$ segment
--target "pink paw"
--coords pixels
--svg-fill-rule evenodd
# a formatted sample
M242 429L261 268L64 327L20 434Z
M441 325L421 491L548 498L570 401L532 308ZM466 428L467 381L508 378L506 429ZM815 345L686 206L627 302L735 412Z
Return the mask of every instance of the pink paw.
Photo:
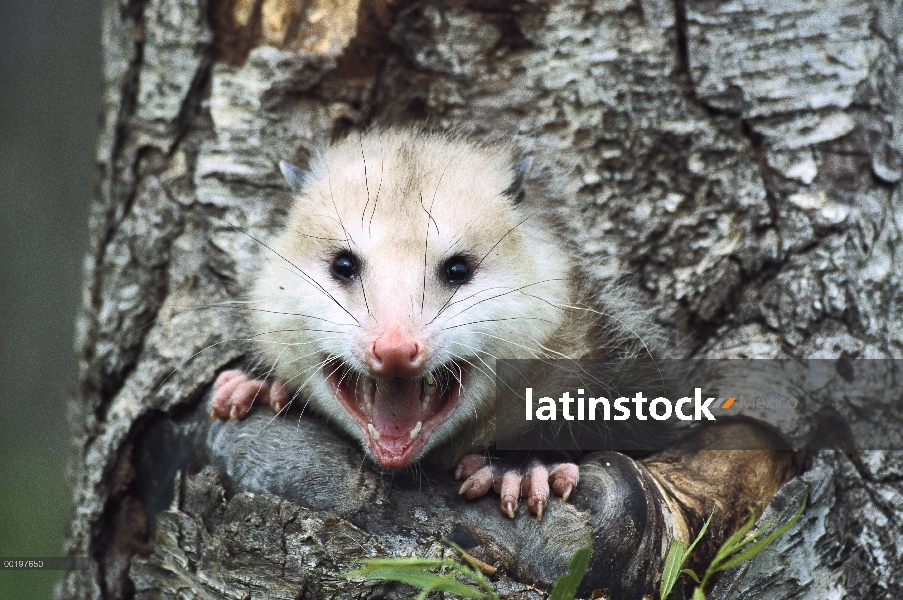
M528 508L540 521L549 501L550 489L566 502L579 480L579 467L572 463L560 463L547 466L535 460L525 471L517 469L507 468L500 465L490 465L487 459L480 455L473 454L465 456L460 460L455 472L455 479L466 479L458 492L469 500L484 496L491 488L501 496L500 507L501 512L511 518L515 516L520 498L526 498Z
M214 384L214 392L212 403L211 420L224 419L236 420L246 417L251 407L255 403L270 406L277 415L288 403L289 395L284 382L278 380L272 384L262 380L253 379L240 370L229 370L220 374Z

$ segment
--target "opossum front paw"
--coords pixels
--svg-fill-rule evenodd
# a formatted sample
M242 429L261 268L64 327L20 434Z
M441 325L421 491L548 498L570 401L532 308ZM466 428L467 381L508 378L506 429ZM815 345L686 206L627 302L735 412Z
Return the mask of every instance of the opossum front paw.
M229 370L220 374L214 384L214 392L212 403L211 420L224 419L236 420L245 418L254 403L269 405L277 415L288 403L289 396L284 382L278 381L271 384L263 380L252 378L240 370Z
M549 502L550 489L566 502L579 481L579 467L572 463L559 463L548 465L533 460L526 469L516 469L497 464L490 464L487 458L481 455L471 454L463 457L459 462L455 472L455 478L465 480L458 492L469 500L484 496L491 488L500 495L500 511L512 519L516 515L520 498L526 498L528 508L540 521Z

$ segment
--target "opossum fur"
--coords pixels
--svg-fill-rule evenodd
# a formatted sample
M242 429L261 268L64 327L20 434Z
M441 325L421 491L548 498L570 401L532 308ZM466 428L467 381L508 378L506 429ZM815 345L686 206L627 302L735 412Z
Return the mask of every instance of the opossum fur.
M535 178L523 181L528 164L512 144L475 142L463 135L424 132L411 129L378 129L352 134L315 155L304 170L284 166L295 195L284 231L267 243L266 260L253 285L251 325L263 363L296 394L294 402L314 410L355 439L384 467L399 468L428 456L446 465L494 443L494 361L498 358L627 358L656 352L664 337L623 286L589 277L586 262L568 240L567 230L552 219L552 196ZM390 335L394 350L412 347L415 358L400 371L374 373L373 351ZM532 197L528 209L520 200L524 193ZM427 405L417 408L417 394Z

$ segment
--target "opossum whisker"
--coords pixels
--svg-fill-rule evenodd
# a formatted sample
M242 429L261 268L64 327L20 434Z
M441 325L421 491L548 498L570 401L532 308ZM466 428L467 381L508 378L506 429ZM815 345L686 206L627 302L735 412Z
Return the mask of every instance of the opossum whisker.
M294 268L287 268L283 265L279 265L292 275L299 277L304 282L312 286L319 291L325 294L340 306L347 313L354 318L338 301L335 297L330 294L322 285L308 274L302 271L297 267L290 265ZM344 242L345 240L338 240Z
M259 344L266 344L289 347L300 346L336 339L342 339L339 337L324 337L302 342L283 342L258 339L261 337L275 333L279 333L303 331L318 331L331 333L342 334L343 332L323 330L305 329L283 329L261 332L245 337L240 337L230 338L213 343L199 350L183 361L172 370L158 385L155 389L154 393L158 392L169 379L199 355L218 346L231 342L249 342L253 341Z
M364 284L363 277L358 278L366 310L369 316L375 318L370 309L369 303L368 302Z
M560 281L560 278L551 279L543 280L524 285L489 297L481 299L468 306L447 319L453 319L465 312L484 302L508 295L512 293L519 292L524 289L545 283L548 283L552 281Z
M365 214L370 202L370 193L366 158L360 132L358 132L359 146L363 163L365 187L367 200L361 214L361 227L363 228ZM363 298L367 313L370 317L374 316L370 309L364 284L363 277L358 278ZM333 205L335 202L333 198Z
M428 216L424 241L423 286L421 304L421 312L423 312L425 304L425 300L427 273L428 269L427 264L427 259L430 223L434 225L438 236L441 238L441 233L438 224L434 218L431 211L435 203L438 192L445 174L458 155L453 155L448 161L440 174L433 192L429 210L424 206L422 191L419 194L419 200L421 208Z
M487 370L485 371L468 361L469 364L483 373L490 378L494 378L494 369L483 360L484 359L477 354L472 357L480 361ZM488 352L473 348L473 347L453 339L452 344L462 346L470 350L487 354L493 358L498 358Z
M311 366L285 381L285 385L288 385L297 378L302 376L312 370L311 376L302 385L298 387L296 392L292 396L280 412L272 417L259 431L254 434L254 437L261 434L283 411L287 411L296 398L301 394L304 388L310 380L317 372L321 367L326 365L332 359L328 358ZM302 416L307 404L307 402L301 411Z
M352 371L351 369L346 369L345 371L340 378L338 385L341 385L342 383L345 379Z
M284 331L296 331L294 330L278 330L274 331L262 332L246 337L242 337L230 338L213 343L199 350L183 361L167 374L161 382L155 388L154 393L157 393L170 378L198 356L205 352L223 344L231 342L246 342L251 341L264 342L264 340L259 340L260 337L273 333Z
M451 249L456 245L473 226L475 224L479 221L479 217L475 217L469 221L465 227L463 227L461 232L454 238L449 246L445 249L444 253L448 254Z
M446 309L457 304L464 302L474 297L484 293L490 292L494 290L508 290L511 288L507 286L490 286L492 287L487 287L477 290L469 295L454 301L449 304Z
M265 378L269 377L274 371L281 357L285 350L284 347L277 358L273 363L271 367L268 372L264 375L264 379ZM261 391L262 391L263 387L259 387L251 402L251 407L253 405ZM282 407L279 412L273 416L273 419L277 418L286 407ZM251 437L256 437L261 432L258 432ZM264 430L265 429L268 424L264 425Z
M552 321L538 317L510 317L506 318L497 318L483 319L475 321L442 327L442 330L446 330L483 323L492 322L517 321L522 320L534 320L549 323L553 323Z
M330 198L336 214L336 218L346 236L345 242L355 246L358 246L342 221L341 214L336 203L333 191L331 175L331 171L328 164L326 165L327 177L327 182L330 194Z
M490 352L476 348L474 348L468 345L458 341L454 341L451 343L462 346L478 353L475 357L492 373L486 375L493 379L495 374L494 369L487 364L479 354L486 354L497 361L502 360ZM509 390L516 393L516 391L506 384ZM484 374L486 374L484 370Z
M646 342L642 336L620 318L614 315L588 307L584 307L575 305L563 304L557 304L535 295L523 293L526 295L543 301L554 307L565 309L584 311L598 315L617 322L622 327L631 334L638 340L651 360L656 361Z
M269 333L288 332L298 332L302 331L324 333L345 334L345 331L313 328L297 327L299 328L294 328L286 329L275 331ZM262 340L265 342L268 340Z
M267 244L244 229L226 220L216 216L212 217L229 225L250 238L277 256L285 262L293 267L297 273L301 275L329 298L336 304L355 321L359 323L355 317L333 296L324 288L300 268Z
M310 356L322 353L320 349L316 349L308 353L295 357L287 362L283 363L284 366L289 366L294 364ZM329 338L332 339L341 339L339 338ZM316 341L323 341L322 339Z
M459 365L459 374L456 378L461 389L462 405L466 405L473 415L474 420L479 418L479 413L473 399L466 393L466 389L463 382L463 371ZM488 373L473 363L463 356L457 354L449 350L448 353L458 361L466 363L472 368L484 374L489 378L493 378L495 373Z
M454 341L455 344L466 347L476 353L475 357L494 373L494 369L488 366L479 355L484 354L497 361L501 359L490 351L474 347L459 341ZM535 356L535 350L529 348L525 346L520 345L520 347L532 352Z
M327 323L338 326L349 326L360 327L360 325L356 323L339 323L325 318L303 313L299 313L258 309L248 308L249 311L290 316L302 317L326 322Z
M543 352L538 352L537 349L507 339L500 336L491 334L485 331L475 330L474 333L486 336L509 344L516 347L529 351L536 358L547 358L543 356ZM540 345L541 350L548 352L545 348ZM569 358L562 354L560 355L564 358ZM531 341L536 342L531 337ZM493 358L499 359L497 357L493 356Z
M341 238L333 238L318 236L316 236L302 232L296 228L292 227L291 230L293 233L299 236L317 240L335 243L336 242L342 242L345 240Z
M423 265L422 281L421 312L423 312L425 303L428 258L428 250L429 238L430 220L432 220L432 216L423 204L423 198L422 193L419 196L421 209L425 211L428 216L424 238Z
M475 273L481 264L502 241L515 230L537 213L532 213L522 219L522 220L512 227L496 241L477 263L473 270ZM457 286L448 299L429 323L430 325L446 308L449 303L455 295L463 286Z
M338 357L331 355L316 367L324 366L332 361L339 363L326 377L327 380L341 368L341 363ZM299 416L300 419L311 400L309 395L308 398L301 410ZM304 382L299 390L304 388L316 374L315 370L308 379Z
M288 347L283 347L280 351L269 370L264 374L264 378L269 378L275 370L277 365L281 359Z
M286 342L271 340L256 340L256 343L273 345L274 346L279 346L281 345L289 347L303 346L331 340L342 339L341 337L327 337L323 337L301 342ZM336 333L343 333L341 332L333 332Z
M251 310L239 305L257 303L262 301L256 300L247 300L243 301L237 300L231 300L218 303L212 303L204 305L186 306L172 305L170 316L182 316L180 315L216 308L244 310ZM142 331L155 325L162 317L158 316L148 322L140 327L138 331Z
M302 317L326 322L334 325L341 326L345 325L359 327L361 325L354 323L341 323L313 315L308 314L283 311L279 311L241 306L233 306L227 303L211 304L193 307L173 307L181 309L172 314L179 315L196 311L219 308L228 309L237 309L254 312ZM264 300L243 301L241 304L245 304L265 302Z
M582 364L578 362L572 362L571 365L576 368L593 382L601 386L606 391L611 389L605 381L601 380L590 372L586 370ZM558 359L574 361L580 357L570 356L559 351L547 347L540 342L531 338L531 340L551 356L557 355ZM546 364L552 364L555 359L543 360ZM514 343L502 338L496 337L496 339L510 343Z
M366 211L370 203L370 195L367 164L362 139L362 135L360 131L358 131L358 139L361 157L363 164L363 170L367 200L361 214L361 227L363 228Z

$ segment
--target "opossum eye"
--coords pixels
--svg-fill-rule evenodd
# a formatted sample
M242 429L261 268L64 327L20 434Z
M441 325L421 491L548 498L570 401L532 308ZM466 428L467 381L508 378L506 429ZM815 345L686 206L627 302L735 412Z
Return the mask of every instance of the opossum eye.
M332 263L331 270L333 276L337 279L343 281L347 281L352 279L357 275L359 268L358 260L353 254L346 252L342 252L336 256Z
M448 259L444 265L444 274L447 283L454 285L460 285L465 283L471 278L471 268L466 259L460 256L455 256Z

